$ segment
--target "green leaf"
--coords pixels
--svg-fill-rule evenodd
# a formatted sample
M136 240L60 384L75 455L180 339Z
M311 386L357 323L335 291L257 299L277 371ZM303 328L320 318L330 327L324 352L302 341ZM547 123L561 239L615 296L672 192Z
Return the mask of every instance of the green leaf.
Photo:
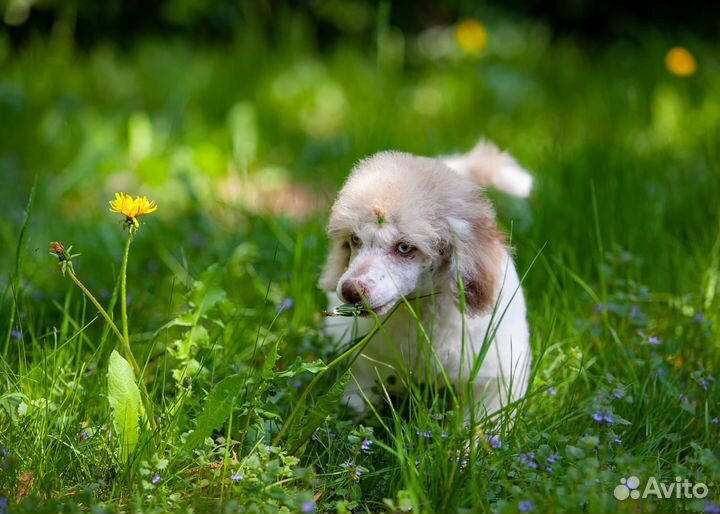
M306 372L316 374L326 370L327 366L322 360L318 359L314 361L310 362L303 361L301 357L298 357L294 363L286 370L275 374L276 378L282 378L293 377L301 373Z
M568 446L566 449L566 453L571 457L578 460L584 458L585 456L585 452L581 449L577 447L573 446Z
M226 378L219 382L209 393L205 402L205 407L201 414L198 416L195 430L188 437L185 444L185 448L190 450L194 448L212 434L213 430L222 426L229 417L235 400L240 393L242 388L246 382L246 377L239 375L235 375Z
M322 423L333 411L342 399L346 385L351 375L349 369L341 377L330 389L325 395L320 398L310 411L303 419L298 429L292 432L288 440L288 446L290 454L294 452L308 440L315 431Z
M114 349L109 359L108 372L108 400L114 419L117 434L121 445L120 450L120 460L126 461L137 445L139 428L139 416L145 412L142 407L139 388L136 383L134 374L130 364Z
M268 379L272 378L273 374L274 368L280 356L278 352L278 348L280 343L280 338L275 344L271 345L270 353L268 355L263 365L262 373L261 375L263 379Z
M214 264L201 274L200 279L194 282L191 290L188 294L188 299L191 307L187 310L162 326L155 333L156 336L163 331L175 326L184 327L192 327L197 326L201 319L205 318L207 314L227 299L227 293L222 287L224 270L218 264ZM215 322L222 325L222 322Z
M200 279L194 282L190 296L190 300L195 307L199 317L203 316L214 308L218 304L226 299L227 295L226 291L222 288L224 272L223 268L216 264L214 264L201 273Z

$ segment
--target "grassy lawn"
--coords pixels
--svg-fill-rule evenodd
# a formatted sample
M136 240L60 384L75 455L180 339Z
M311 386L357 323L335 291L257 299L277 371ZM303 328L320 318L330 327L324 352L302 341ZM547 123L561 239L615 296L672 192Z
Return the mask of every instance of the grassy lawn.
M650 32L634 41L600 45L551 36L540 23L487 19L488 44L478 56L461 52L451 27L410 36L382 26L373 42L349 39L318 51L302 18L280 17L272 38L250 29L224 45L197 45L186 39L148 38L122 52L110 44L79 50L59 31L13 50L0 32L0 365L0 512L437 512L720 512L720 52L717 43L689 38L679 42ZM325 369L340 353L321 332L325 296L315 285L326 247L324 225L331 200L353 163L372 152L391 148L430 156L469 148L482 135L511 151L536 176L536 188L527 202L490 192L503 228L511 237L528 304L534 354L533 382L513 427L462 452L471 435L487 428L483 420L468 428L459 412L418 387L359 421L337 404L346 361ZM118 190L157 201L158 211L144 216L129 251L126 303L130 346L143 378L137 387L126 346L46 248L55 240L72 247L74 272L123 332L121 276L128 231L107 204ZM708 485L706 498L614 499L615 487L631 476L673 485L676 477ZM698 64L695 74L681 78L666 70L665 53L680 42L691 51Z

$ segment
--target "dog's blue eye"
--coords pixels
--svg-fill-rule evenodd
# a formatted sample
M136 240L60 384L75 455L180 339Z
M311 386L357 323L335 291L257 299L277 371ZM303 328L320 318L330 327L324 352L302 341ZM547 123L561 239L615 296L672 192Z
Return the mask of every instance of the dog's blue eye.
M414 248L408 244L404 243L399 243L396 248L396 249L399 254L406 255L410 253L414 250Z

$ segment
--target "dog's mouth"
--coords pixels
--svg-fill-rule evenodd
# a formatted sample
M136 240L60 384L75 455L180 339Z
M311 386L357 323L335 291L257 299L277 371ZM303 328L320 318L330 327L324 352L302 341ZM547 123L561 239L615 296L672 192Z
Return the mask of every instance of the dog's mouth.
M389 313L397 303L397 300L392 300L390 301L375 307L370 307L360 302L352 304L348 303L337 307L331 311L323 311L323 315L331 317L339 316L348 317L355 316L366 317L373 313L377 316L382 316Z
M364 311L362 315L368 316L370 311L374 312L377 316L381 316L386 314L392 309L396 302L395 300L388 302L377 307L369 307Z

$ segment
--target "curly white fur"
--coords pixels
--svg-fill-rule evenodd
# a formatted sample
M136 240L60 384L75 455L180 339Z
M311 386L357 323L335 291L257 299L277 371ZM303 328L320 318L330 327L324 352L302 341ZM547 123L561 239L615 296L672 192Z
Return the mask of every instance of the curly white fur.
M375 402L378 398L375 382L380 379L388 389L402 387L407 380L425 381L434 380L461 390L470 382L475 404L486 415L525 395L531 359L525 301L516 270L502 234L497 229L494 210L477 185L489 185L518 196L528 196L533 178L510 157L488 142L482 142L467 154L430 159L397 152L382 152L360 162L352 172L334 203L328 227L331 247L319 284L328 293L330 307L360 300L385 321L383 330L377 334L353 364L354 381L347 388L345 402L358 411L365 410L364 396ZM372 318L328 318L325 329L337 341L348 341L352 334L368 333L373 324ZM485 342L489 347L479 367L476 363ZM460 299L464 299L464 315Z

